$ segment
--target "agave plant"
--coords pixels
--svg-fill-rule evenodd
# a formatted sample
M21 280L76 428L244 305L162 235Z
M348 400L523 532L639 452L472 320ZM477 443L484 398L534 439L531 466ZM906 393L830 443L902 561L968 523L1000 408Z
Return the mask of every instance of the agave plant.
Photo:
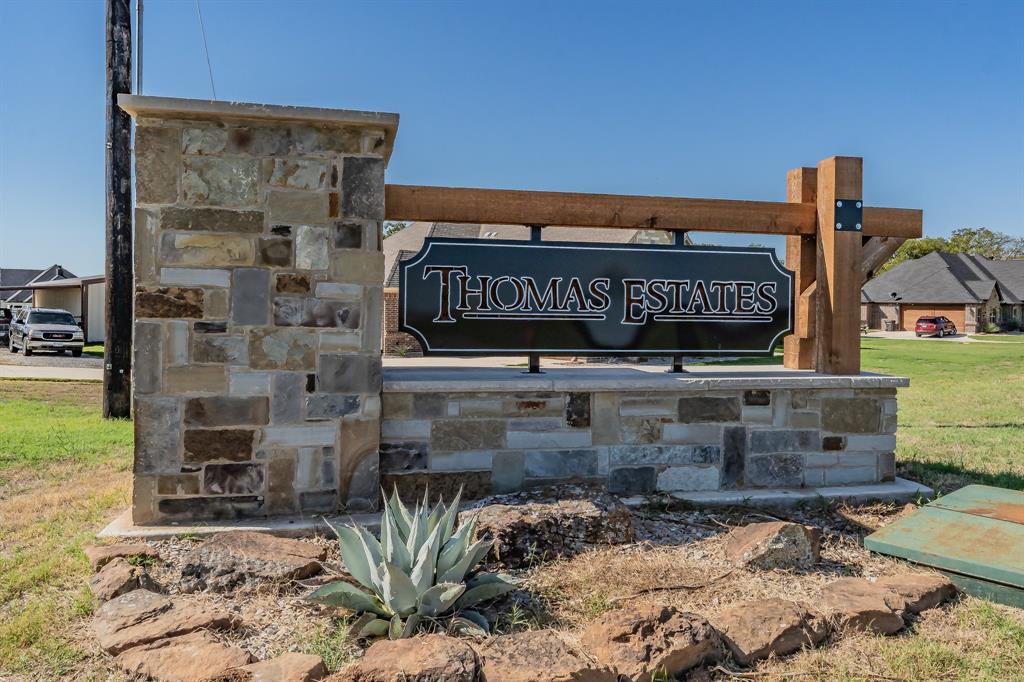
M348 631L351 638L366 638L387 636L393 639L411 636L425 620L449 620L448 627L456 633L484 635L490 630L486 618L469 607L511 591L515 587L497 574L473 571L491 547L491 540L472 541L476 523L475 518L455 528L461 489L448 507L441 501L430 509L427 494L411 513L400 499L396 489L390 499L386 499L379 541L359 524L338 526L328 523L338 537L342 559L347 570L368 592L344 581L323 585L307 598L326 605L344 607L361 613Z

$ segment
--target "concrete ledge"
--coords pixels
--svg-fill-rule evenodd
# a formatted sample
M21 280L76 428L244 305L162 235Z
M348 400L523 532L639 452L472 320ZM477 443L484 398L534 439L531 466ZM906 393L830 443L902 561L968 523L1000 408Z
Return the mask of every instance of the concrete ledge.
M96 538L135 538L145 540L162 540L174 538L182 535L207 536L226 531L256 531L282 537L306 537L317 534L333 535L322 517L298 516L288 516L265 519L247 519L138 526L133 523L130 509L126 509L97 534ZM379 528L380 513L341 515L328 517L332 523L346 524L354 521L374 531Z
M865 503L875 501L898 502L909 502L922 498L929 499L935 494L931 488L906 479L896 478L895 481L875 484L793 489L755 489L700 492L670 493L672 497L702 506L794 506L801 502L814 502L820 498L853 503Z
M670 374L662 367L642 368L552 368L539 375L528 375L518 368L472 367L455 365L450 367L385 367L383 371L383 391L388 392L475 392L544 391L695 391L741 389L816 389L897 388L909 386L909 378L866 373L855 375L827 375L809 371L784 369L775 367L760 369L756 366L718 367L710 366L694 367L681 374Z
M134 117L149 116L172 119L214 120L233 119L304 122L325 125L338 125L381 128L385 131L385 160L390 159L399 122L399 115L395 113L361 111L355 110L277 105L225 101L119 94L117 100L119 107Z

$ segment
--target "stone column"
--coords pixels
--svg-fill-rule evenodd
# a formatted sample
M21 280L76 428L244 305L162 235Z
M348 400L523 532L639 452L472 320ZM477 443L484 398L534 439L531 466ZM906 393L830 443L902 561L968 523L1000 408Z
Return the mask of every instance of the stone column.
M135 350L135 444L133 514L135 523L371 509L377 504L380 421L384 175L399 120L395 114L213 102L123 95L118 102L136 120Z

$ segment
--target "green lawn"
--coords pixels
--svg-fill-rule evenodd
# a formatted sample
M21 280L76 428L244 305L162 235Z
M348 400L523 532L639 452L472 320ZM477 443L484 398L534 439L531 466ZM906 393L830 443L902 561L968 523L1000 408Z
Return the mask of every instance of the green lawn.
M1024 344L1024 334L994 334L992 335L971 335L970 338L975 340L988 342L1011 343L1020 343Z
M127 506L132 428L131 421L105 421L100 418L100 383L87 382L18 381L0 380L0 679L41 680L114 680L97 664L93 647L82 642L78 627L94 605L85 583L91 571L81 548L95 542L94 535L117 511Z
M899 428L897 438L897 453L902 475L918 480L943 492L949 492L972 482L1024 490L1024 457L1021 449L1024 444L1024 345L985 343L930 342L908 340L862 339L862 367L866 371L903 375L910 377L910 387L899 391Z

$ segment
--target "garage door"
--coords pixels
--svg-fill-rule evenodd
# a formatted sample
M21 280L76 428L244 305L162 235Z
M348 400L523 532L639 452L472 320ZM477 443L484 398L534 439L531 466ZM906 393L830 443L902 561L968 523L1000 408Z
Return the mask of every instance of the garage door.
M965 306L937 306L915 305L901 305L902 330L907 331L913 331L918 318L925 316L944 316L950 319L956 326L959 332L963 332L965 328Z

